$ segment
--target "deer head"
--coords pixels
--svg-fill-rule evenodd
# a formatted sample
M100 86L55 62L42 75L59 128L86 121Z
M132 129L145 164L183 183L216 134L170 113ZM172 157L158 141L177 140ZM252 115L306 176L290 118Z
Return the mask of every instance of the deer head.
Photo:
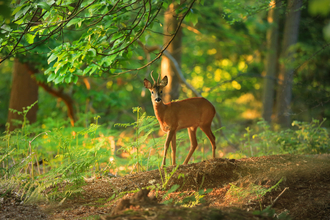
M157 81L157 83L152 76L152 71L151 73L151 77L153 80L154 84L152 85L150 81L146 79L144 79L144 84L145 88L149 89L150 93L151 91L151 96L152 102L159 103L162 101L162 91L164 87L168 84L168 80L167 76L163 76L165 77L159 82L159 75Z

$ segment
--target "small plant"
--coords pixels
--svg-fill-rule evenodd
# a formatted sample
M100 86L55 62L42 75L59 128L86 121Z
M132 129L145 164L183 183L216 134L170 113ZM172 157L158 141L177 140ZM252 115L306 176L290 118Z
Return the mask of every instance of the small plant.
M311 123L294 121L292 124L293 128L279 131L272 131L268 123L263 120L259 121L255 130L260 132L253 134L251 129L247 128L242 141L244 144L242 148L242 154L249 156L257 156L288 153L293 154L311 154L330 153L330 142L328 130L321 127L326 119L321 122L317 120L313 119Z
M47 118L40 127L38 124L31 125L26 121L26 117L23 117L22 128L16 130L12 132L6 131L4 136L0 137L0 160L1 164L0 171L1 178L0 185L5 189L14 189L17 194L23 202L27 203L35 200L44 199L48 200L63 201L67 198L79 194L81 184L84 184L84 176L92 174L95 175L101 171L100 167L109 167L109 154L112 152L105 149L105 138L97 137L97 132L100 127L97 122L98 117L95 118L96 123L87 128L76 127L74 128L68 127L68 122L62 121L56 121L51 118ZM26 116L31 106L23 109L22 114ZM70 185L70 187L64 187L65 184Z
M248 200L250 201L255 198L258 200L260 206L260 210L262 210L262 197L265 196L266 193L270 192L275 189L279 187L279 185L283 180L283 178L281 178L275 185L269 188L265 188L265 187L259 185L251 184L246 188L242 188L234 185L235 184L230 184L231 186L227 193L229 195L235 198L235 196L238 200L239 201L246 198L252 198Z
M175 184L163 195L162 200L163 198L163 204L170 204L179 205L185 207L193 207L203 202L203 197L208 193L212 191L212 189L211 189L203 190L205 189L198 190L191 195L187 195L187 193L185 192L179 194L177 198L171 198L166 200L169 194L174 192L178 189L183 187L185 183L185 179L181 187L177 184ZM168 181L174 173L178 167L177 165L176 169L172 170L171 174L167 174L165 171L167 169L164 169L165 174L167 176L167 180L164 185L164 181L163 183L163 188L161 189L165 190ZM179 174L178 178L184 178L184 174ZM204 182L204 177L200 187L201 188ZM181 198L184 197L183 199L178 199Z
M276 218L274 219L285 220L291 220L291 218L288 214L288 211L283 212L278 215L276 214L275 210L270 207L272 206L267 206L265 209L261 210L257 210L252 213L255 215L263 216L265 217L269 217L273 219Z
M207 190L202 189L200 190L195 192L193 195L185 197L182 201L181 204L183 207L194 207L203 202L203 198L204 196L212 191L212 189L205 189ZM184 195L184 193L181 193L180 196Z
M165 200L169 194L175 192L180 186L177 184L175 184L166 192L167 193L163 195L162 199L164 200L163 203L164 204L172 204L174 203L173 198L172 198Z
M179 166L178 164L170 173L167 173L167 171L165 167L163 168L164 172L164 179L162 175L161 168L159 168L160 175L162 182L162 187L160 188L165 189L166 189L168 183L171 178L177 170Z
M152 137L153 141L146 143L149 137L154 130L155 132L155 126L159 122L153 117L147 117L145 112L141 115L141 107L134 107L132 112L136 112L137 116L137 120L132 123L124 123L120 124L118 123L113 126L125 127L123 128L132 127L135 129L135 141L129 140L129 143L121 148L120 151L131 152L132 150L136 150L136 154L132 156L130 160L130 164L136 166L138 170L141 168L143 169L144 165L149 165L146 167L157 165L154 163L158 160L153 157L151 159L149 154L149 157L148 154L150 152L151 148L155 146L159 141ZM147 146L143 150L141 147L142 144ZM147 160L144 158L148 158Z

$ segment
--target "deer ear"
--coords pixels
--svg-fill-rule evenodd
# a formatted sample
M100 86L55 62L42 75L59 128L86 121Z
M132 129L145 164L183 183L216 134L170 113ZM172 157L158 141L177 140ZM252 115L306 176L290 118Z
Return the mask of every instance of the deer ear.
M151 81L149 81L146 79L144 79L144 84L145 88L150 89L152 88L152 86L150 82Z
M163 76L165 77L161 80L161 83L160 81L161 86L165 87L168 83L168 79L167 76Z

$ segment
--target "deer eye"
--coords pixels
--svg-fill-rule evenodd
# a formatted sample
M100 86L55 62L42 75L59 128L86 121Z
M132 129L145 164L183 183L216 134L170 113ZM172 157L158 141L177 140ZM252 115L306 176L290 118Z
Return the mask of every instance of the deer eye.
M162 91L159 92L162 93Z
M151 93L154 94L153 90Z

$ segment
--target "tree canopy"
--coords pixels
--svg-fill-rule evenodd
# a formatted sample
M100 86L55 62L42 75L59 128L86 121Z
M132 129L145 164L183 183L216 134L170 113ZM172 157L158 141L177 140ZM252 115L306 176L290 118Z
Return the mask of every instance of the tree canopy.
M1 25L0 52L3 56L1 62L12 56L28 56L32 53L38 53L44 60L47 53L48 68L45 72L48 76L47 81L62 82L77 82L78 76L95 74L100 76L104 73L112 75L130 71L126 64L130 61L135 48L138 47L137 40L145 41L142 35L145 31L151 31L154 24L161 24L157 16L161 9L166 9L171 1L155 1L151 0L139 1L125 1L121 0L115 1L98 0L78 1L60 1L51 0L47 1L19 1L12 13L14 17L12 21L4 20ZM195 0L183 2L178 10L180 23L186 16L190 12ZM159 58L170 42L168 42L158 53L158 54L149 64ZM133 70L143 69L147 63ZM176 36L174 32L172 39Z

